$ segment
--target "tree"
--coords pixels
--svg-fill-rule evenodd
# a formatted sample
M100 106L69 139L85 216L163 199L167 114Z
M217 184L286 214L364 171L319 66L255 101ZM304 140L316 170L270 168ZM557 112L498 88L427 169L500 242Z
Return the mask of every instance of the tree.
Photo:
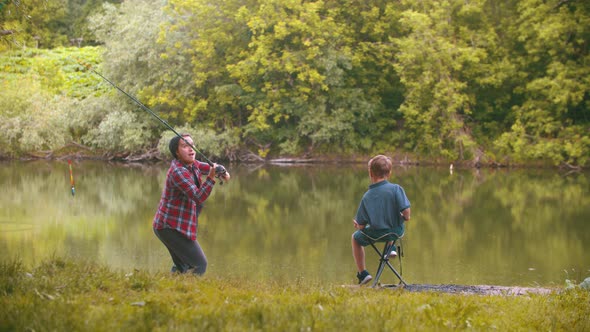
M26 46L48 48L65 45L67 38L59 32L63 21L67 14L66 9L66 0L32 0L26 2L6 0L2 0L3 5L0 12L0 38L2 42L3 49L7 49L15 46L19 48Z
M83 45L94 44L96 39L86 26L86 20L89 15L100 9L102 3L120 3L122 0L34 0L24 1L0 0L0 51L13 48L33 47L38 48L52 48L71 45L79 47Z
M311 2L285 1L226 1L222 4L205 1L174 1L169 4L176 16L171 29L187 31L191 39L189 51L192 59L199 101L189 113L202 117L205 110L213 115L217 124L241 127L244 140L266 147L272 143L276 152L295 153L304 148L310 151L317 147L334 149L339 146L350 148L368 147L372 143L366 132L373 112L380 107L379 89L374 88L372 93L366 94L366 78L361 76L362 70L359 66L364 62L361 52L354 54L355 42L349 26L338 20L340 16L349 15L337 4L328 4L321 1Z
M524 97L522 103L514 106L513 111L515 115L514 125L496 143L505 151L512 152L516 160L542 159L551 160L556 164L564 164L585 165L590 157L590 137L588 133L590 126L590 68L588 64L590 57L588 42L590 38L590 5L581 1L550 1L524 0L519 2L517 9L519 24L515 29L513 38L517 42L511 51L518 64L519 77L525 77L516 91Z
M406 89L406 98L400 109L404 115L407 133L407 147L433 156L442 156L452 160L472 157L476 144L466 123L466 118L472 114L475 98L469 91L469 78L464 72L465 68L484 61L487 55L486 50L472 41L480 39L477 32L467 26L462 27L465 31L459 30L455 22L464 9L462 1L430 1L432 2L403 3L407 9L403 11L400 21L406 32L394 40L400 49L394 66ZM476 2L471 10L477 13L481 10Z

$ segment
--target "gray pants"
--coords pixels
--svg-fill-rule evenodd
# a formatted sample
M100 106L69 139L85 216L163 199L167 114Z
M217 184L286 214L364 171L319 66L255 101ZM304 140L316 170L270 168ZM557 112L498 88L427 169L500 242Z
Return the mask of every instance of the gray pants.
M172 269L173 272L185 273L190 272L200 275L205 273L207 266L207 259L198 242L188 239L181 233L173 229L154 229L154 233L167 248L175 265Z

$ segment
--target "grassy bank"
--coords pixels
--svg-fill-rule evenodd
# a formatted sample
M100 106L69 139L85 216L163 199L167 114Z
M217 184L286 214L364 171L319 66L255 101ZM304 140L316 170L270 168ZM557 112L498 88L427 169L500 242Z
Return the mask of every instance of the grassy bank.
M480 330L590 330L590 292L583 290L570 290L550 295L506 296L459 295L435 293L414 293L402 290L360 288L331 285L308 284L303 280L289 284L273 283L259 283L210 275L199 277L140 271L114 271L102 266L53 258L35 267L27 267L15 261L0 263L0 331L142 331L148 330L239 331L289 331L312 330L329 331L344 330L348 331L437 330L473 329Z

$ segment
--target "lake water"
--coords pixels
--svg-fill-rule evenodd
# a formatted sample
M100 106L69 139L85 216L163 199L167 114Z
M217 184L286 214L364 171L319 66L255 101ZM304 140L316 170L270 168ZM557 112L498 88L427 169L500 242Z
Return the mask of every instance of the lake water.
M402 268L404 278L408 283L447 284L474 284L540 286L564 285L566 279L580 281L590 275L590 186L588 173L566 173L555 170L460 169L450 173L447 168L415 167L395 167L391 181L403 186L412 204L412 219L408 224L403 243L405 255ZM330 165L301 166L233 165L228 168L232 175L231 181L215 188L200 217L199 240L209 260L207 274L265 281L285 281L346 284L355 282L355 267L350 248L350 237L353 231L352 221L362 194L366 191L369 181L364 164ZM63 256L97 262L118 270L146 269L152 271L168 271L172 263L165 248L153 234L151 224L162 190L168 163L134 166L91 161L73 162L76 195L71 196L68 162L0 162L0 248L3 260L19 259L31 267L52 256ZM376 254L367 247L368 267L373 274L377 265ZM386 270L381 280L386 283L395 282L394 276Z

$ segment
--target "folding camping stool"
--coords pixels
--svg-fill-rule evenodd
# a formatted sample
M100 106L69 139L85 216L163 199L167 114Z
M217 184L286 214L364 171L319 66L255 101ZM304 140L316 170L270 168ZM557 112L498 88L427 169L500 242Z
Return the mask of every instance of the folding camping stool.
M401 259L403 255L403 248L401 245L401 241L402 237L395 233L387 233L383 235L378 238L373 238L369 236L363 232L368 239L370 244L380 258L378 268L374 280L372 287L374 288L378 283L385 266L388 266L400 281L397 286L401 284L407 286L400 273L393 267L389 261L389 257L390 253L395 248L400 260L400 272L401 270ZM378 250L375 244L378 242L385 242L383 250L381 251ZM400 243L400 246L396 247L397 239Z

